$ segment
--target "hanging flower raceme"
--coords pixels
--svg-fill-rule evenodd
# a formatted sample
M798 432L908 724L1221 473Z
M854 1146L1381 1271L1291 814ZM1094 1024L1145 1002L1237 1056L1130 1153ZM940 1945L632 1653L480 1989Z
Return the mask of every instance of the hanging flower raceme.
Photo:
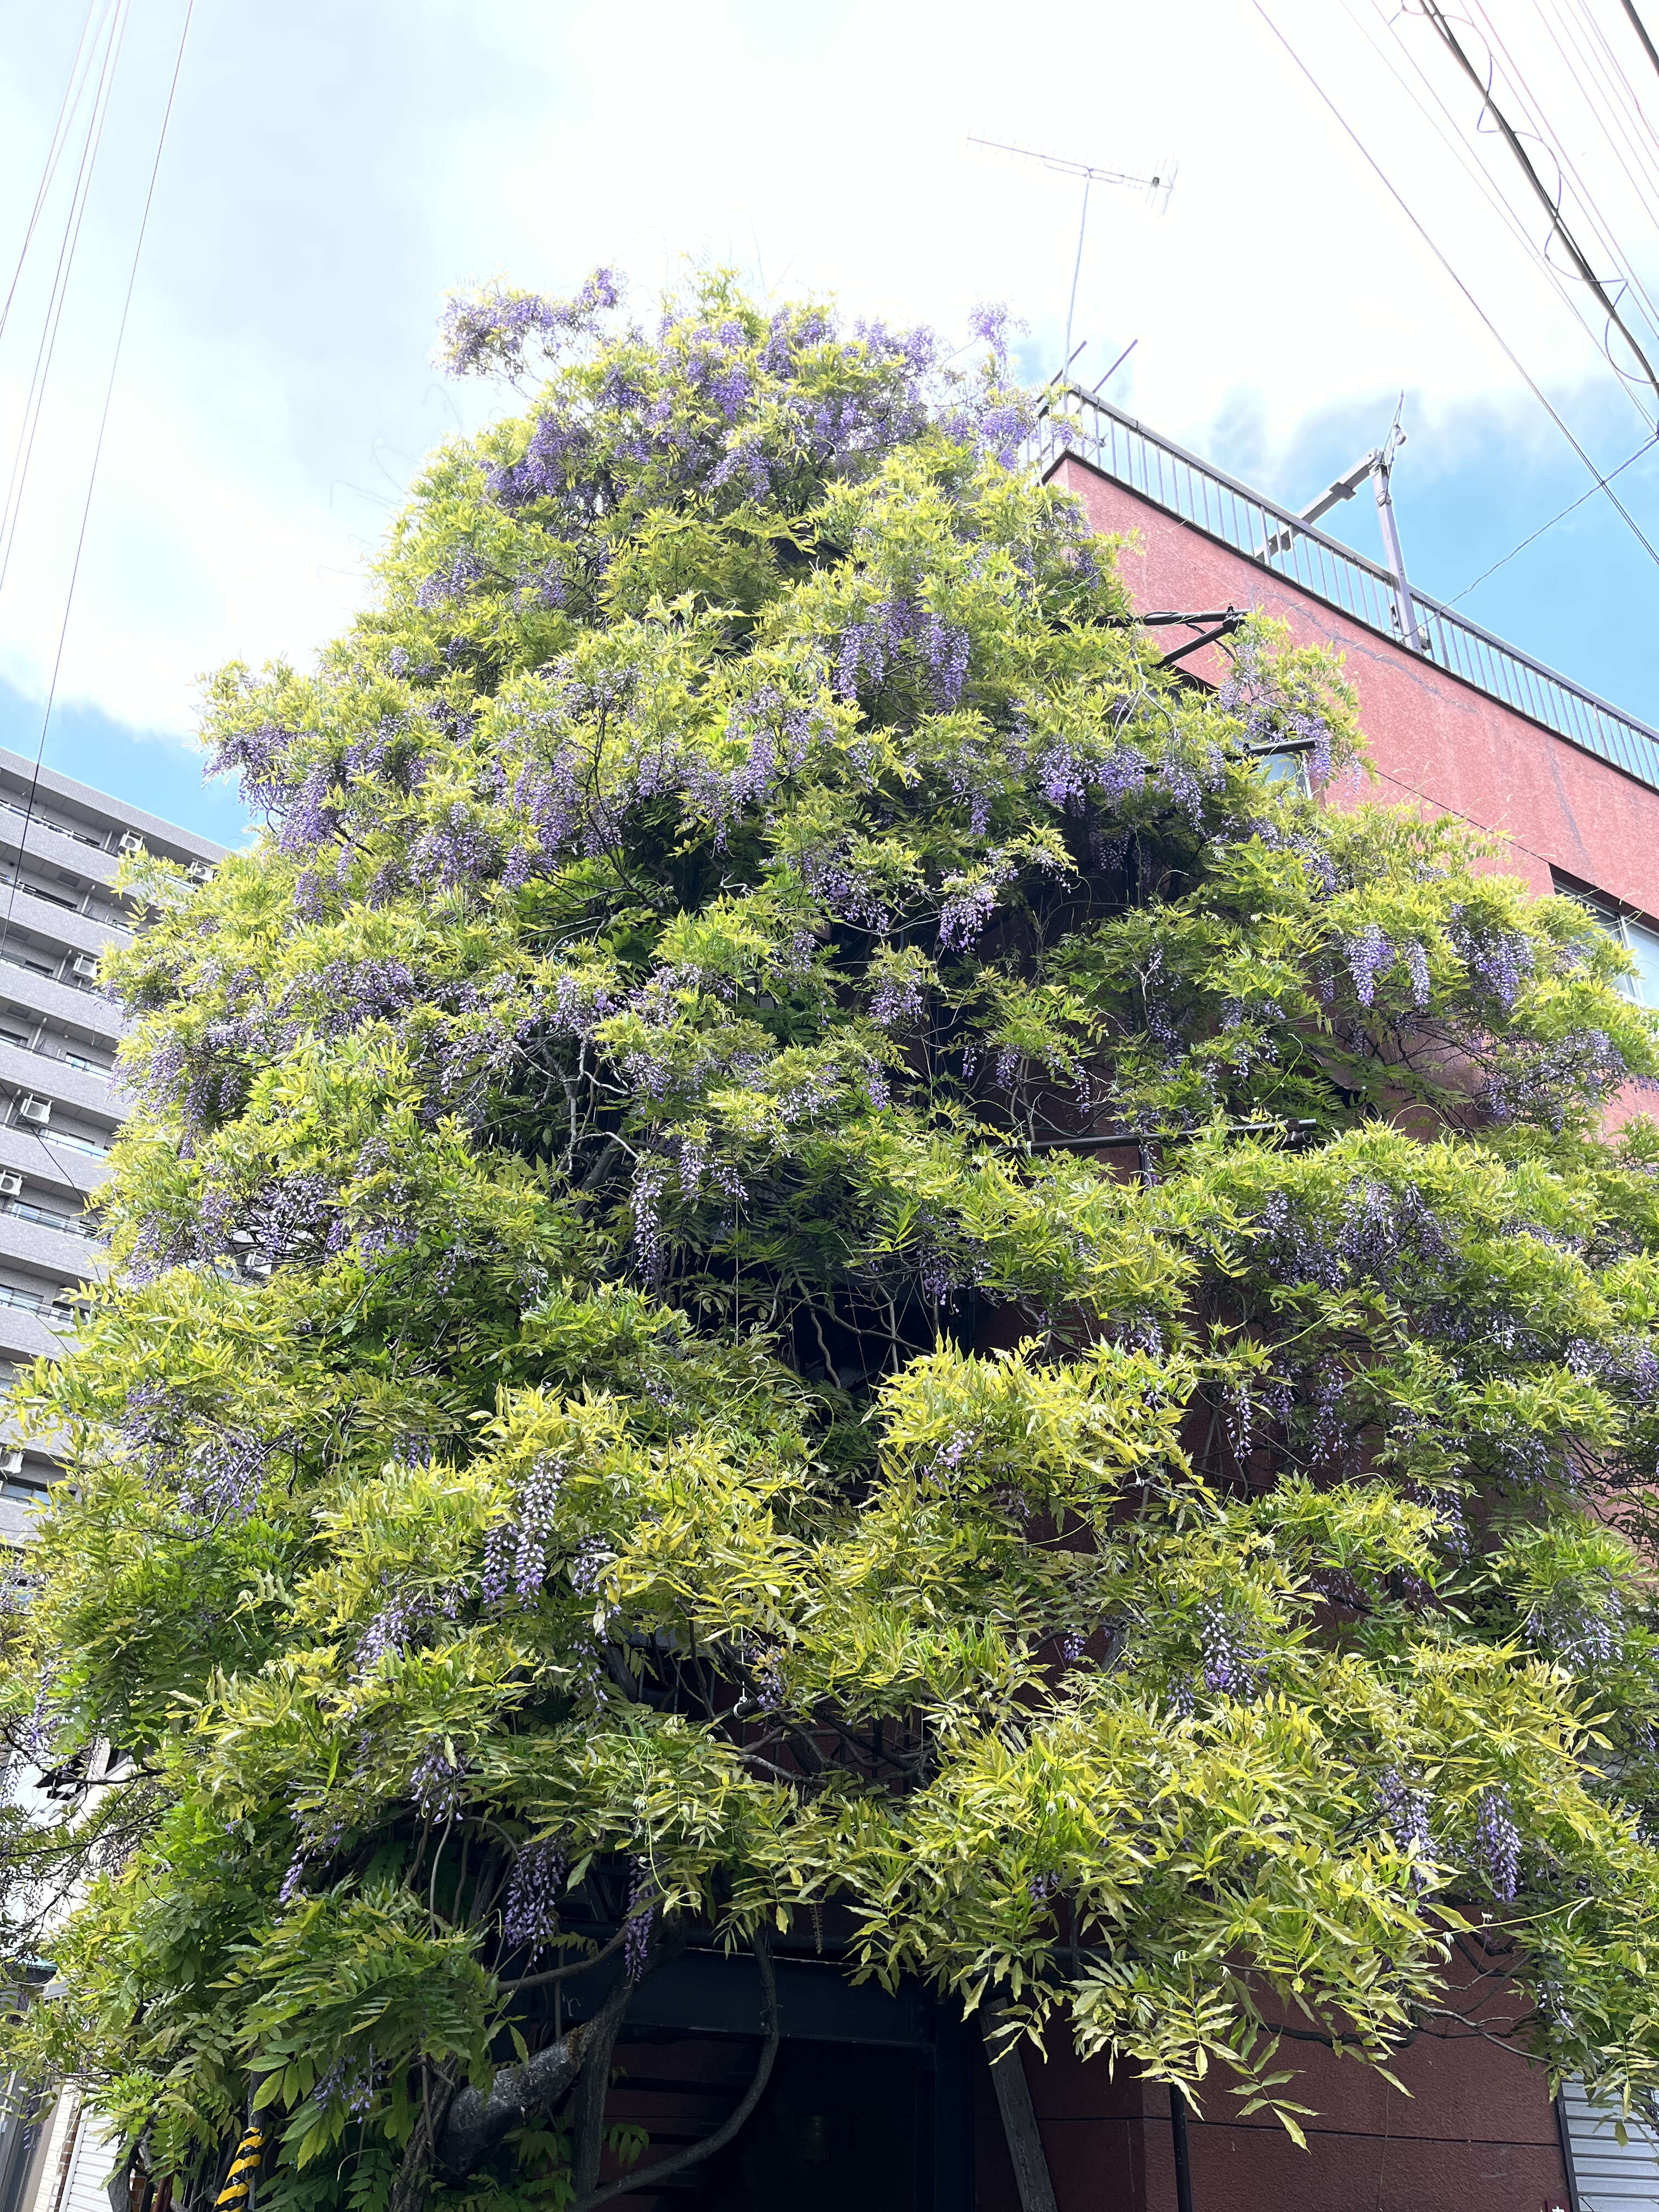
M451 306L443 346L456 372L535 380L533 391L431 459L385 548L374 605L313 669L229 670L208 688L209 745L270 827L107 962L134 1019L124 1068L138 1098L101 1195L112 1262L64 1362L12 1399L73 1466L0 1619L5 1724L61 1794L1 1826L0 1912L16 1986L48 1955L72 1998L3 2022L9 2071L93 2080L111 2127L187 2192L210 2194L254 2094L272 2131L261 2212L329 2212L494 2189L550 2201L600 2156L603 2095L562 2099L605 2036L550 2031L567 1996L634 1993L688 1942L704 1966L793 1931L838 1964L968 2002L1001 1990L1021 2025L1189 2087L1204 2076L1295 2124L1303 2100L1265 2005L1293 1930L1299 2001L1384 2066L1412 2021L1460 2004L1444 1930L1480 1918L1530 1994L1510 2008L1550 2064L1617 2094L1659 2085L1643 1952L1659 1899L1659 1650L1644 1556L1659 1438L1659 1138L1600 1128L1601 1105L1659 1058L1611 946L1580 911L1498 876L1459 823L1319 797L1362 749L1340 667L1252 619L1216 692L1176 678L1075 502L1022 467L1033 403L1010 386L1007 318L981 312L969 347L745 294L718 273L637 320L603 271L564 301L496 286ZM100 1742L131 1761L87 1782Z

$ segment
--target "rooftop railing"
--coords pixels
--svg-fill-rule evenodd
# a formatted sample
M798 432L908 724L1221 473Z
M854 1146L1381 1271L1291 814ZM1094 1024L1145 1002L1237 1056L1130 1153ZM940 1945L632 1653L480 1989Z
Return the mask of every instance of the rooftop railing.
M1118 410L1096 395L1069 386L1048 403L1035 435L1033 459L1045 474L1068 453L1407 649L1395 580L1389 571ZM1510 708L1659 790L1659 732L1542 665L1413 586L1410 592L1425 658Z

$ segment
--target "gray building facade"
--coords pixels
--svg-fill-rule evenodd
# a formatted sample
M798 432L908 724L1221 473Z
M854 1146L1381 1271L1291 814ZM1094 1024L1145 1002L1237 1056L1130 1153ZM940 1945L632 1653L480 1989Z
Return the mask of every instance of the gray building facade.
M95 1220L86 1206L106 1174L108 1155L127 1103L112 1067L125 1027L119 1009L97 981L99 957L107 945L130 943L143 918L113 885L122 859L141 848L191 870L206 871L224 857L224 848L185 830L0 748L0 1389L39 1355L55 1356L76 1322L76 1291L102 1272ZM0 1544L27 1539L30 1522L57 1470L50 1459L0 1425Z

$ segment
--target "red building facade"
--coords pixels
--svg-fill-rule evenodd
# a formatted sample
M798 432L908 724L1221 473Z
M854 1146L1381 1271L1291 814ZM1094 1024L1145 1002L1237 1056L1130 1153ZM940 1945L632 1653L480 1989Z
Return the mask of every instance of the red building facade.
M1419 594L1403 595L1400 580L1106 405L1073 394L1048 422L1049 478L1076 495L1097 532L1119 540L1118 568L1141 615L1256 611L1284 621L1294 643L1335 649L1355 690L1375 775L1364 794L1466 819L1496 841L1494 864L1543 894L1562 888L1592 896L1600 919L1626 937L1641 967L1659 951L1659 734ZM1490 2044L1422 2038L1402 2054L1396 2071L1409 2095L1311 2045L1299 2049L1307 2103L1318 2110L1304 2152L1273 2124L1232 2120L1223 2087L1185 2126L1189 2183L1180 2190L1169 2093L1057 2052L1025 2068L1058 2212L1601 2212L1659 2205L1659 2158L1642 2139L1621 2148L1577 2100L1555 2104L1541 2072ZM975 2212L1027 2212L1006 2148L981 2118ZM1202 679L1218 680L1227 665L1213 644L1186 655L1181 665ZM1659 1006L1659 956L1632 988ZM1168 627L1172 647L1190 634Z

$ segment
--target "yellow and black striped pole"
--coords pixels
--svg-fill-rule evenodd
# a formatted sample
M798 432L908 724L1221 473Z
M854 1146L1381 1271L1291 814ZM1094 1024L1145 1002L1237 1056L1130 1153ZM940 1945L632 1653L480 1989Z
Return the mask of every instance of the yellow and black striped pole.
M260 2160L264 2138L263 2130L251 2126L241 2138L225 2180L216 2201L216 2212L239 2212L246 2204Z

